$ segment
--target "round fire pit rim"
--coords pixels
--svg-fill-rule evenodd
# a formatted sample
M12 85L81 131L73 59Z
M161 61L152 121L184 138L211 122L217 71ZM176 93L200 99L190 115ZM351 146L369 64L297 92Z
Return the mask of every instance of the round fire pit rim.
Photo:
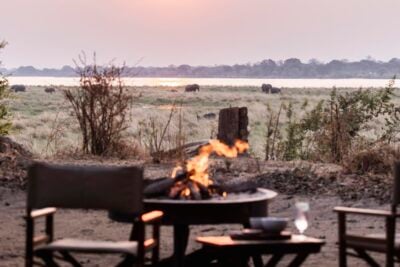
M263 188L257 188L257 192L264 193L259 195L246 198L230 199L217 199L195 200L191 200L169 199L146 198L143 201L144 203L153 204L159 203L179 205L197 204L203 204L205 205L214 203L223 204L232 204L239 203L254 202L274 199L278 194L278 193L272 190Z

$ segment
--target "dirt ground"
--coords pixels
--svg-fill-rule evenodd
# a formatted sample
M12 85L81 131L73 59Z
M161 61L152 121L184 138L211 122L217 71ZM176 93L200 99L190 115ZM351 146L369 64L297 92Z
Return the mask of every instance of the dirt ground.
M337 248L335 244L337 237L337 218L331 209L336 205L345 205L375 208L387 208L387 206L378 205L372 200L365 200L354 202L343 202L337 198L318 195L306 198L310 201L311 209L311 224L306 233L310 236L326 239L326 243L321 253L309 256L304 266L337 266ZM17 189L0 188L0 266L23 266L24 240L24 222L22 218L25 207L25 192ZM131 226L124 224L116 223L108 220L106 212L73 210L58 210L55 219L55 237L77 237L87 239L122 240L127 239ZM231 231L241 227L237 225L208 225L206 226L192 226L191 231L191 240L187 251L188 253L200 247L193 240L196 235L220 235L227 234ZM385 223L380 219L367 217L363 218L353 216L348 222L349 228L359 233L382 232ZM281 194L270 204L270 215L275 216L293 218L293 206L295 197ZM78 259L87 266L112 266L119 260L117 256L95 256L79 255ZM161 254L162 259L172 254L172 227L162 227ZM363 262L357 259L351 259L348 266L366 266ZM383 263L383 257L379 254L377 260ZM295 232L292 222L289 227Z
M326 243L321 253L310 256L303 266L337 266L337 216L332 210L334 206L340 205L371 208L388 209L388 201L377 198L359 197L368 193L369 182L361 185L362 180L346 177L340 178L340 167L333 165L314 165L311 169L305 163L271 162L266 162L259 164L252 159L244 157L236 159L229 164L229 169L223 160L213 159L211 165L212 175L221 181L226 180L230 182L248 182L254 180L259 186L274 190L279 194L269 206L270 216L293 218L295 200L306 200L310 202L311 209L310 216L310 225L305 234L310 236L325 239ZM11 266L23 266L25 227L23 217L25 209L26 192L13 184L9 186L4 181L0 186L0 267ZM67 237L100 240L126 240L131 229L130 225L113 222L107 216L106 212L80 210L58 210L55 217L55 238ZM187 254L201 247L193 241L195 237L201 235L227 235L232 231L240 229L240 225L204 225L191 227L191 236ZM348 227L350 231L362 234L384 231L384 222L381 218L353 216L348 218ZM119 260L119 256L78 255L78 259L86 266L114 266ZM145 164L145 180L169 175L174 164ZM171 227L163 226L161 233L161 257L166 258L172 254L173 241ZM349 259L349 266L367 266L359 259ZM143 164L143 162L107 162L102 163L123 165L132 164ZM376 180L373 185L378 188L382 188L385 181L381 180ZM289 226L291 232L296 232L292 219ZM380 255L374 255L383 264L385 258ZM314 175L307 175L302 172L303 167ZM38 221L38 231L44 225L44 221ZM381 195L381 191L374 190L375 197ZM286 263L292 256L285 256ZM85 164L81 159L76 164ZM94 163L90 159L88 163Z

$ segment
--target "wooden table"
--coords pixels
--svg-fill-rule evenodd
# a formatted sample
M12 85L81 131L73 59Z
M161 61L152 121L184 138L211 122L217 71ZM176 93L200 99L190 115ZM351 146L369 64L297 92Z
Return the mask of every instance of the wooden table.
M321 248L325 243L323 240L299 235L292 235L291 239L285 240L233 240L228 236L205 236L197 237L196 241L203 245L203 257L199 258L202 262L198 262L199 266L207 266L207 264L213 260L217 259L220 266L246 266L250 257L252 257L256 267L262 266L276 266L286 254L295 254L295 258L289 263L289 267L300 266L311 253L316 253L320 252ZM267 254L272 255L268 262L264 265L261 256Z

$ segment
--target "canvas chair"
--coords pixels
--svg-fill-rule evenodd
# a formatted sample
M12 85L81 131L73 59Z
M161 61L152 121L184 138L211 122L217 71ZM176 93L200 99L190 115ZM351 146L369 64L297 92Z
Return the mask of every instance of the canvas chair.
M395 232L396 224L396 218L400 216L397 212L397 207L400 202L400 162L396 162L394 165L394 178L393 195L391 207L391 210L382 210L366 209L342 207L335 207L334 210L338 215L339 259L339 266L343 267L347 266L347 255L355 256L363 259L371 266L380 266L367 252L369 251L382 253L386 253L386 266L390 267L394 265L394 261L400 259L400 236L396 236ZM379 234L356 235L347 233L346 230L346 216L347 214L382 217L385 221L385 233ZM352 253L347 249L351 249L355 252Z
M53 165L42 163L34 163L28 170L28 189L26 223L26 266L33 266L36 256L42 259L46 266L58 266L54 258L64 260L75 266L80 266L79 262L69 253L118 253L124 255L124 259L118 266L144 265L144 256L146 252L152 251L152 263L156 265L159 255L159 230L162 211L143 213L142 195L143 187L143 169L136 167L73 166L69 165ZM71 239L54 240L53 225L53 219L56 208L105 210L122 214L127 214L132 220L133 228L129 240L123 241L95 241ZM45 217L45 227L44 234L35 234L35 219ZM153 223L153 235L151 239L145 239L145 223Z

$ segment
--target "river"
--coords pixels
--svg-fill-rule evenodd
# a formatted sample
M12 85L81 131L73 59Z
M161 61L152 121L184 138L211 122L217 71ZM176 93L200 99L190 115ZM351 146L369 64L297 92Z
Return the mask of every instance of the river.
M184 86L184 85L196 83L203 86L261 86L262 83L269 83L276 87L303 88L303 87L312 88L330 88L334 86L339 87L347 87L351 88L366 87L372 87L377 88L384 87L388 84L389 80L385 79L275 79L229 78L149 78L136 77L132 78L124 78L125 85L132 86ZM79 84L79 78L73 77L12 77L8 77L10 84L23 84L29 86L74 86Z

